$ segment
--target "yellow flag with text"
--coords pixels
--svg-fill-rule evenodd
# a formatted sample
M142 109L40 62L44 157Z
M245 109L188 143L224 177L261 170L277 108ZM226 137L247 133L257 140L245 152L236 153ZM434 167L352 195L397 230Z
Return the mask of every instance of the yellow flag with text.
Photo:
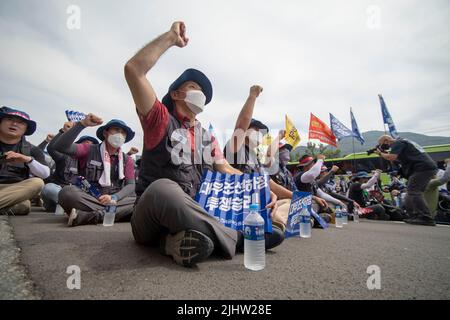
M293 148L294 148L300 143L301 139L297 129L296 128L293 123L288 117L286 114L286 133L285 137L286 143L290 144L292 147Z

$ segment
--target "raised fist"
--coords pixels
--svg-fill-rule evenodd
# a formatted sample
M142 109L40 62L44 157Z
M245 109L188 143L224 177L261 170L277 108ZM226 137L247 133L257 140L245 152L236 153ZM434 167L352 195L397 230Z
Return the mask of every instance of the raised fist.
M250 96L252 96L256 98L262 93L263 89L261 86L257 85L250 87Z
M102 124L103 122L103 120L99 117L91 113L87 115L86 118L80 121L81 124L86 127L94 127Z
M181 48L185 47L188 44L189 40L186 36L186 27L184 23L185 22L178 21L173 23L170 31L174 33L176 36L175 45Z

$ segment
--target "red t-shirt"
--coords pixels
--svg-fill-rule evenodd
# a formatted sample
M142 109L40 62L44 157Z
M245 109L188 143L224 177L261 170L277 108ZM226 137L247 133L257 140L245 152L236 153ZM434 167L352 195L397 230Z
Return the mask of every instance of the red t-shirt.
M170 114L166 106L156 99L154 106L146 116L138 114L144 133L144 150L151 150L159 144L166 135L170 117ZM184 118L175 111L175 117L183 124L184 128L188 129L191 149L193 153L195 149L195 126L190 127L190 119ZM212 149L211 156L217 160L224 158L217 141L215 137L211 136L212 142Z

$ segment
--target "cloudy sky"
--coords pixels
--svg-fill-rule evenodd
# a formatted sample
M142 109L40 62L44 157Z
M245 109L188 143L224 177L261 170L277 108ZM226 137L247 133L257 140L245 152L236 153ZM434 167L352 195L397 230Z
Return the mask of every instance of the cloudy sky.
M165 94L170 83L185 69L192 67L202 70L210 77L214 87L213 101L199 118L206 127L211 122L219 134L232 130L238 114L247 97L250 85L259 84L265 88L257 103L254 115L275 130L283 128L285 113L295 122L305 143L310 111L327 122L330 111L345 124L350 125L349 108L352 107L362 131L383 129L377 94L382 93L399 131L411 131L433 135L450 136L450 2L446 0L420 1L416 0L276 1L159 0L155 1L134 0L122 1L100 0L1 0L0 5L0 104L15 106L29 113L38 123L38 132L30 139L37 144L48 133L57 131L65 120L64 110L69 109L95 113L106 119L121 118L135 128L138 137L130 144L142 147L142 133L123 74L123 65L139 48L170 28L173 21L181 20L186 23L190 43L185 49L171 48L148 75L160 99ZM73 16L66 11L72 4L80 8L80 29L69 29L66 22Z

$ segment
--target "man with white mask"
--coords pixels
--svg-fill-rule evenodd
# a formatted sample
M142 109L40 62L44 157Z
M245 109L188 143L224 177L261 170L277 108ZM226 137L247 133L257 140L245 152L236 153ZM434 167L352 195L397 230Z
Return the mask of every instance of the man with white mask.
M85 177L88 182L100 191L101 196L97 198L83 191L76 186L66 186L59 192L59 204L69 216L68 226L73 226L102 223L106 207L111 204L115 205L117 209L115 218L116 222L130 221L135 199L135 176L133 159L122 151L122 145L134 139L135 133L122 120L112 120L97 130L97 138L103 141L100 145L88 144L74 144L75 138L87 127L94 127L103 123L102 119L90 113L86 118L77 123L73 128L62 134L53 146L55 150L73 157L79 161L79 175Z
M172 256L175 262L186 267L192 267L209 257L215 248L223 257L230 259L235 255L238 238L238 232L226 227L209 215L194 199L201 184L203 172L208 170L231 174L241 174L241 172L231 167L222 155L216 139L203 128L196 117L212 99L213 91L210 80L201 72L195 69L188 69L170 85L168 92L160 102L153 88L146 76L163 54L173 46L184 48L188 43L185 24L181 22L174 22L170 30L148 44L125 64L125 77L133 97L138 115L144 132L144 147L136 193L138 198L131 221L134 238L138 243L151 246L159 244L163 255ZM274 208L277 197L272 193L272 203L267 207Z

